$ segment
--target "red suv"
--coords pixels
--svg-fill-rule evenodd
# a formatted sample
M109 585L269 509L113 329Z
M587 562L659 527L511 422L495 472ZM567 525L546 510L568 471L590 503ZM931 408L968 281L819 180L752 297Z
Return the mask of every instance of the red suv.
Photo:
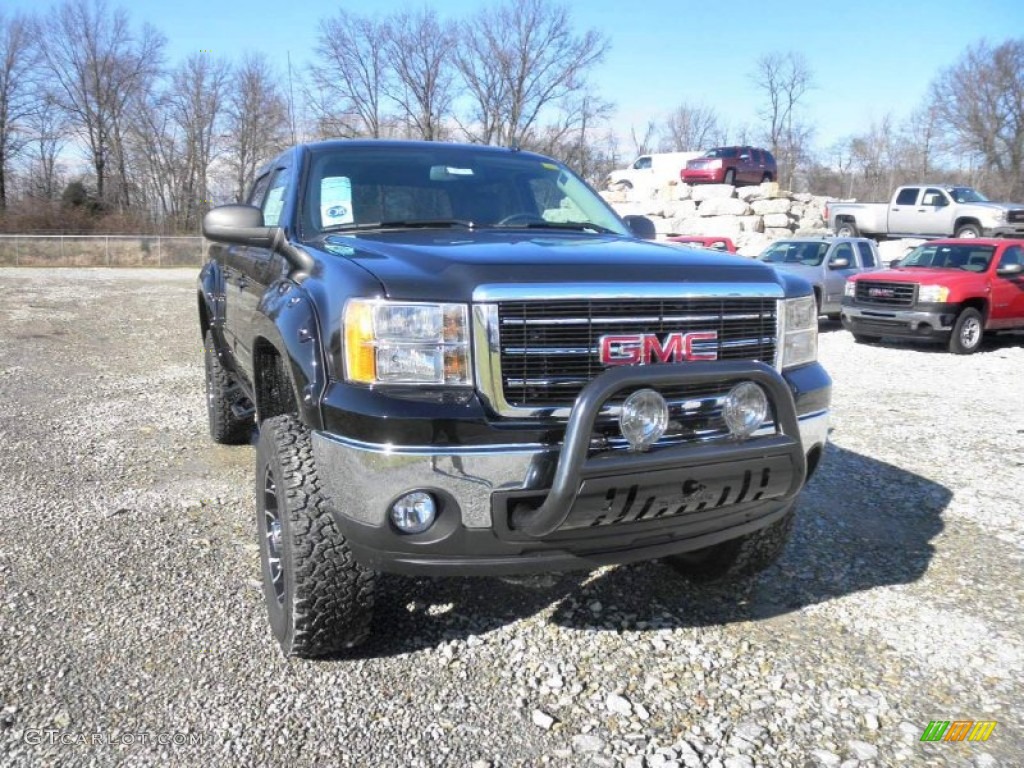
M777 167L775 157L767 150L746 146L731 146L711 149L701 157L687 162L686 167L681 170L680 175L682 181L689 184L702 183L723 183L735 185L746 184L759 184L766 181L774 181L777 177Z

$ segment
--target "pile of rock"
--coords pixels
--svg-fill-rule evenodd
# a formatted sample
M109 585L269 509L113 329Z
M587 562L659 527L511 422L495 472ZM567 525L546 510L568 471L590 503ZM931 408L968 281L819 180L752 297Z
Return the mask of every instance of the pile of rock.
M605 191L601 193L620 215L643 215L651 218L660 238L676 235L708 235L729 237L736 243L741 253L756 255L772 240L795 235L825 235L828 231L822 217L826 198L781 190L776 182L738 188L725 184L703 185L674 184L651 190L622 189Z

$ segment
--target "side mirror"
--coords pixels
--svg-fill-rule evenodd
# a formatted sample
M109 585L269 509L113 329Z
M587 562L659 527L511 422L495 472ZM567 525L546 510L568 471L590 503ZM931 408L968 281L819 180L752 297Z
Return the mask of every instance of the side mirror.
M848 258L837 258L829 262L829 269L833 270L846 269L850 267L850 262Z
M892 259L888 264L889 269L894 269L899 267L901 263L901 259Z
M999 276L1009 276L1018 275L1024 273L1024 265L1020 264L1007 264L997 268L996 273Z
M282 256L295 270L294 274L309 274L315 266L314 259L304 250L289 243L284 231L281 227L265 227L262 210L254 206L242 204L229 204L214 208L203 217L202 230L205 237L216 242L271 249Z
M202 231L206 238L218 242L248 246L269 248L273 246L278 234L278 228L264 226L262 210L254 206L242 204L230 204L216 207L209 211L203 218Z
M656 231L654 223L650 218L639 215L628 215L623 217L623 221L636 237L641 239L652 240L656 238Z

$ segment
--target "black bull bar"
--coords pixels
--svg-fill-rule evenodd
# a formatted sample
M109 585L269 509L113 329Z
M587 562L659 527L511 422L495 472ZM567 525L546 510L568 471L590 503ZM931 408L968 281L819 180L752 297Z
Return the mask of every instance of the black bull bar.
M654 482L673 471L686 469L688 479L695 481L721 474L723 465L785 460L789 484L773 496L783 502L795 498L806 480L806 457L800 440L799 425L792 393L787 383L774 368L757 361L716 361L619 367L600 374L584 387L573 406L550 489L539 507L520 504L513 507L510 521L512 529L529 537L538 538L554 533L566 523L586 481L613 476L648 475ZM776 433L742 440L726 439L701 443L660 447L648 452L606 452L588 458L595 421L606 401L622 389L639 386L659 387L668 385L720 383L728 380L748 380L760 385L766 392L776 427Z

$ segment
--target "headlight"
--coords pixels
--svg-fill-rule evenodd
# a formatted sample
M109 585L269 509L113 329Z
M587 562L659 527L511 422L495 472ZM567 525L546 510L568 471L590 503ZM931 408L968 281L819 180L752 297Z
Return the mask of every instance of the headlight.
M989 217L992 221L997 222L1005 222L1007 219L1007 211L1004 209L999 209L992 212Z
M924 303L938 303L947 302L949 295L949 289L947 286L933 285L921 285L918 290L918 301Z
M472 385L469 356L468 307L463 304L442 304L361 299L352 299L346 303L343 316L345 379L351 382L364 383L459 385Z
M855 297L856 287L856 282L852 280L847 280L844 284L844 296L849 297Z
M816 361L818 324L817 317L817 303L813 295L794 299L783 300L783 326L784 330L782 364L784 369Z

